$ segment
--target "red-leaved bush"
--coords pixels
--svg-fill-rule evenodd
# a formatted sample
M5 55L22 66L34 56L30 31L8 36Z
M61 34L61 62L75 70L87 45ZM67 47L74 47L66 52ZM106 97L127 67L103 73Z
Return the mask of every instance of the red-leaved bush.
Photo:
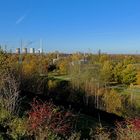
M68 134L72 129L73 124L75 116L70 111L64 112L66 111L62 111L53 104L54 103L48 102L44 102L44 103L35 99L34 99L32 104L31 105L31 109L28 113L29 116L28 123L29 132L38 133L38 131L50 131L57 134L63 134L61 135Z
M130 119L130 123L134 126L133 127L135 130L140 132L140 118L135 118L137 119Z
M140 118L137 118L133 119L128 119L125 121L118 123L117 122L117 127L116 132L118 140L140 140Z

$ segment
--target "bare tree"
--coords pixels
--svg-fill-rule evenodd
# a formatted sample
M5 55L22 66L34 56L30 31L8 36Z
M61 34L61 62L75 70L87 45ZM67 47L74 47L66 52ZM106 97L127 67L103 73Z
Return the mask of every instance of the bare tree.
M8 71L0 75L1 76L2 88L1 86L0 96L1 102L3 107L9 111L11 113L17 114L19 110L19 104L20 100L19 102L20 85L20 81L18 77L17 77L13 71Z

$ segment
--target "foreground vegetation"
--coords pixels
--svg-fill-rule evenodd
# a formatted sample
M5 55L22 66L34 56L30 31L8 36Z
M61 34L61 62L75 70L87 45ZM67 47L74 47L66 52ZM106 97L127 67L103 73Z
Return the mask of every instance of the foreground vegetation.
M136 140L140 140L140 94L139 90L140 78L140 68L139 64L140 60L139 56L122 55L90 54L75 53L75 54L59 56L55 53L50 54L34 55L25 54L25 55L10 54L0 51L0 131L0 139L16 139L51 140L66 140L95 139L99 140L112 139L123 140L127 139ZM95 117L95 113L99 115L95 119L99 122L97 124L93 122L90 116ZM105 113L113 119L108 120L106 119ZM104 111L104 115L101 115L100 110ZM94 112L98 109L98 113ZM86 122L88 126L84 126Z

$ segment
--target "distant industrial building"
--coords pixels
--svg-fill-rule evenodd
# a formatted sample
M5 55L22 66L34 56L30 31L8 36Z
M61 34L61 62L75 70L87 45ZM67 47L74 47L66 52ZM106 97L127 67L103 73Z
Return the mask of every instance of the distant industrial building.
M35 52L36 54L40 54L40 50L38 49L36 49Z
M20 54L20 48L16 48L16 54Z
M35 53L38 54L44 53L42 52L44 51L40 48L38 49L36 49Z
M39 48L38 51L38 53L43 53L43 49L41 48Z
M30 53L33 54L35 53L35 48L30 48Z
M18 54L22 53L23 54L28 54L26 53L35 54L39 54L43 53L43 50L41 48L37 49L33 48L29 48L29 52L27 48L19 49L21 48L16 48L15 53Z
M27 54L27 48L23 48L22 51L23 54Z

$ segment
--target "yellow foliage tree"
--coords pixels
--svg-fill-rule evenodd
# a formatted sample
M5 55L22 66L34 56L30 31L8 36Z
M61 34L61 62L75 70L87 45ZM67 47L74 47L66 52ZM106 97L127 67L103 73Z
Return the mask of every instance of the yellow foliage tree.
M22 70L23 74L27 76L37 73L38 66L36 61L32 59L28 62L27 61L23 61L22 66Z
M104 94L103 100L105 104L106 107L106 111L112 113L114 113L120 115L121 110L120 112L122 106L121 97L115 90L111 90L111 91Z
M137 85L140 85L140 70L137 74L136 79L137 77L137 82L136 80Z
M61 60L58 65L60 74L67 74L68 72L69 64L70 62L66 59L62 60Z

